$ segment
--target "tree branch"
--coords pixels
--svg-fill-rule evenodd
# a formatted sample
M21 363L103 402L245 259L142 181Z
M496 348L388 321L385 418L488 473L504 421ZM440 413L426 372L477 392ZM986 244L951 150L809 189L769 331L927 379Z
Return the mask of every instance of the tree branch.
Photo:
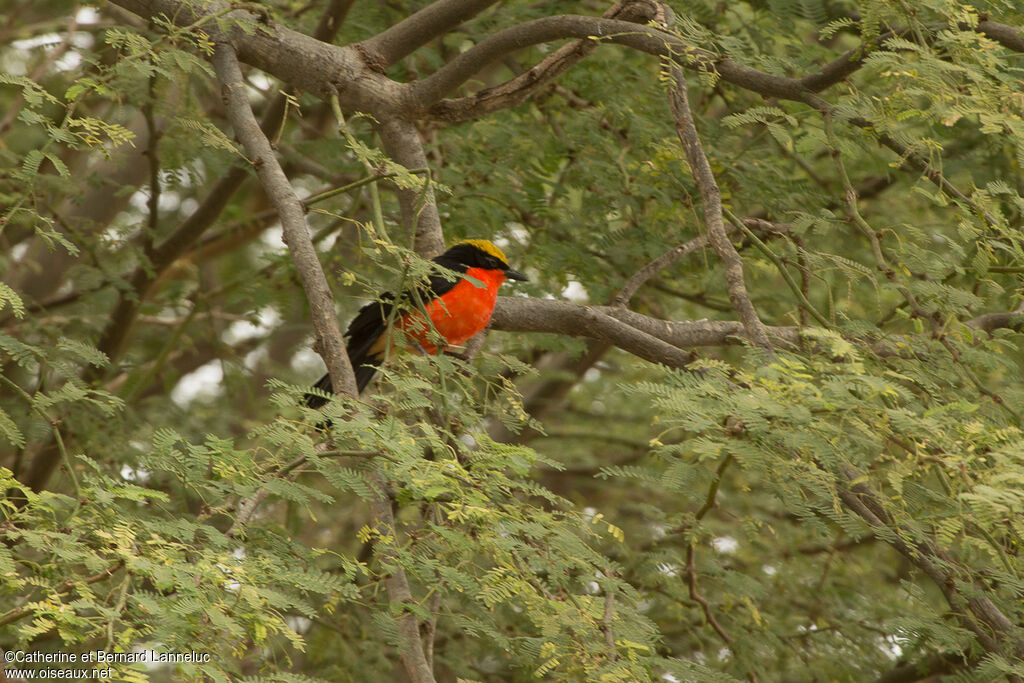
M622 287L611 299L609 303L613 306L625 307L640 288L651 278L666 268L694 251L708 246L708 239L707 235L701 235L673 248L651 261L640 269L625 282Z
M379 489L370 504L371 513L380 539L374 545L379 558L390 565L385 569L389 572L385 581L389 601L402 610L402 614L397 618L399 635L403 644L400 653L405 668L413 683L434 683L434 677L426 656L419 628L418 618L413 612L405 611L415 603L404 570L398 562L394 546L397 542L397 534L391 500L387 493L386 485L378 473L375 477L375 486Z
M884 531L879 537L891 546L932 580L943 594L960 623L974 633L980 645L988 652L995 654L1007 654L1024 660L1024 637L1019 626L1012 623L981 590L971 590L968 595L959 587L956 573L946 568L954 562L929 541L908 541L909 535L901 532L874 492L855 471L844 469L842 476L847 480L846 484L837 482L836 492L847 508L863 519L873 528ZM1009 680L1019 683L1022 679L1018 676L1010 676Z
M214 66L221 84L231 122L269 198L279 213L285 240L309 302L311 318L317 335L317 350L325 361L335 392L355 398L358 394L354 375L344 344L332 296L309 234L302 205L277 161L269 141L260 128L249 106L237 58L233 46L221 42L214 51Z
M50 595L62 595L70 592L76 588L85 585L91 585L107 579L124 566L124 560L122 559L105 569L93 575L77 581L68 579L55 587ZM13 609L0 616L0 627L4 627L19 620L35 613L34 608L28 604Z
M806 103L821 112L830 111L832 106L813 93L844 75L856 56L842 56L818 73L799 78L778 76L740 65L715 53L693 47L666 31L621 20L575 15L561 15L533 20L499 31L463 53L429 77L407 84L398 84L367 65L365 50L331 45L279 25L247 34L236 27L227 36L213 24L203 26L213 41L233 40L243 61L325 99L335 92L346 109L370 113L381 120L401 114L406 117L429 116L428 109L489 63L513 51L541 43L572 38L610 42L674 60L686 68L711 72L726 82L765 96ZM115 4L148 19L161 13L174 19L179 26L191 25L228 8L225 3L212 0L201 10L174 0L110 0ZM944 192L994 223L992 216L976 205L925 161L885 134L876 135L879 142L901 156L909 166L921 172ZM995 24L986 29L1013 47L1020 35L1011 27ZM230 18L254 20L248 12L240 10L226 14ZM873 131L872 123L855 117L849 123Z
M498 0L438 0L368 40L361 42L359 46L369 59L371 67L383 72L387 68L436 37L445 33L471 18L494 3Z
M330 0L329 4L322 15L320 20L316 28L313 33L313 37L324 42L332 42L334 38L344 23L351 8L355 0Z
M148 20L162 14L181 27L201 25L209 40L214 43L229 42L234 45L239 59L305 91L326 99L334 92L338 92L345 107L352 110L374 113L393 110L401 86L382 75L367 68L363 56L353 47L341 47L326 43L276 23L264 22L260 29L247 32L237 26L225 33L209 18L216 13L231 21L252 23L263 20L243 9L228 12L230 5L219 0L211 0L198 4L182 2L178 0L110 0L115 4Z
M672 322L649 317L620 307L610 306L586 306L555 300L520 297L499 297L491 321L491 329L513 332L544 332L576 337L586 337L606 341L634 355L656 363L663 363L672 367L684 367L692 361L690 354L683 354L679 349L737 344L746 338L746 331L742 323L730 321ZM792 344L799 344L799 330L794 327L773 327L767 329L778 341ZM658 355L669 351L667 356Z
M482 67L511 52L541 43L571 38L601 41L627 46L653 55L680 60L683 66L691 69L712 71L726 81L766 96L799 101L807 91L798 79L776 76L737 64L714 53L689 46L676 36L663 30L616 19L576 15L559 15L532 20L497 32L460 55L430 76L407 85L404 99L410 109L422 112L477 73Z
M500 110L517 106L583 59L600 45L596 40L579 39L559 48L531 68L506 82L465 97L439 101L429 108L427 113L431 118L448 123L454 123L471 120ZM629 0L619 0L603 14L603 18L618 19L642 25L651 20L655 13L653 2Z
M702 596L698 590L697 583L698 579L695 562L695 543L691 542L687 547L687 558L685 568L689 597L701 607L706 621L715 631L727 646L732 644L732 639L720 624L716 618L707 599ZM704 503L694 516L695 522L699 522L716 504L717 495L724 472L732 461L732 455L726 455L716 468L715 477L710 486Z
M961 30L974 30L997 42L1008 49L1020 52L1024 52L1024 32L1020 28L994 22L987 20L979 21L976 27L971 27L965 24L960 25Z
M720 191L702 147L689 106L687 94L687 85L682 69L671 61L669 66L674 82L674 87L670 94L670 101L676 124L676 130L684 148L692 173L701 195L708 232L708 240L724 264L729 298L749 337L755 344L771 354L772 346L763 324L760 320L747 292L744 280L743 261L729 239L723 218Z
M997 329L1010 329L1019 331L1024 323L1024 313L1017 311L1012 312L999 312L983 314L974 318L965 324L986 332L991 332Z
M433 187L428 177L425 192L409 189L396 188L403 224L408 234L415 235L415 251L425 258L431 258L442 253L445 249L444 236ZM411 122L392 117L383 121L377 128L385 151L393 160L409 169L426 168L428 164L417 129Z

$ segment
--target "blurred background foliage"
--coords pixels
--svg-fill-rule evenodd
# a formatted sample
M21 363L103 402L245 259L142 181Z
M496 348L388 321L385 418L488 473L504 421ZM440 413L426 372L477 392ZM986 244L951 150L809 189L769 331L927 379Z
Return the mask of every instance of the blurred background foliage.
M770 74L802 77L851 50L861 50L864 65L820 94L834 113L740 89L708 72L690 76L692 110L728 211L785 228L758 240L734 230L753 302L766 326L803 328L801 346L780 345L774 358L743 344L700 348L692 372L673 371L597 342L564 335L491 332L475 359L401 357L387 369L363 412L339 400L327 408L333 441L318 449L320 414L298 406L303 390L324 371L312 347L308 309L272 210L227 125L203 27L142 20L115 7L55 0L10 3L0 23L0 364L1 535L0 648L36 652L209 652L208 663L116 663L118 680L404 680L395 617L407 609L421 618L438 680L912 680L945 673L964 681L1024 677L1024 515L1020 333L1024 141L1021 34L1001 44L977 29L980 20L1020 26L1019 2L789 0L673 3L676 32L689 43ZM514 293L602 306L645 263L704 232L702 204L677 136L658 59L605 43L523 105L464 123L419 121L448 244L467 237L493 239L529 278ZM380 183L387 234L373 230L369 184L309 203L308 220L343 320L420 269L391 191ZM252 69L245 74L257 116L284 104L284 124L271 136L297 193L305 198L364 179L365 164L338 133L328 104ZM703 249L656 275L632 298L631 310L668 321L735 320L717 255ZM399 82L422 78L496 30L546 15L603 13L597 2L503 3L428 44L387 72ZM341 45L367 39L427 4L354 2L332 42ZM480 69L465 92L503 83L555 49L541 43ZM328 3L262 2L273 20L312 35ZM374 489L392 491L399 536L383 537L369 525ZM409 575L415 604L388 604L382 585L396 565ZM358 142L377 149L371 121L346 111ZM878 507L874 524L845 495L864 486ZM996 629L967 608L987 599L1005 618ZM259 490L267 496L248 525L232 521ZM962 196L937 188L939 176Z

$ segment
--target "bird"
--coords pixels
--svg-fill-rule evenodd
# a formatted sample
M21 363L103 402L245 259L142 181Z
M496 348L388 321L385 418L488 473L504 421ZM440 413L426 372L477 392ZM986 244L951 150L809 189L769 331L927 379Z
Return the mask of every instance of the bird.
M456 243L432 261L444 268L467 276L453 280L451 274L436 273L412 292L404 292L399 296L405 310L395 311L395 296L389 292L362 307L350 323L345 334L347 352L355 375L358 392L362 393L387 355L389 337L388 326L390 322L400 329L413 348L430 355L449 347L461 345L486 327L493 312L499 288L506 280L529 281L526 276L510 267L504 252L489 240L471 239ZM323 395L307 393L303 403L312 408L319 408L329 401ZM328 394L333 392L330 376L326 373L313 387ZM430 324L424 319L423 312L429 317ZM393 350L398 338L391 340ZM422 310L407 310L414 307Z

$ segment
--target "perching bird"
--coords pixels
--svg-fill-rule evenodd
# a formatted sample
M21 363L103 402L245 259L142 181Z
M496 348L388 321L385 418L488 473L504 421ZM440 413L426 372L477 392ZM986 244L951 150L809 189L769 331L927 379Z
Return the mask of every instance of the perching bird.
M430 275L428 282L416 290L418 297L404 291L402 298L410 308L422 306L432 323L428 325L420 310L394 313L394 322L414 348L434 355L438 350L434 330L444 338L447 346L459 346L485 328L490 319L496 302L499 287L507 278L522 281L528 280L524 275L510 268L504 253L489 240L467 240L457 243L433 261L447 269L467 275L478 282L463 278L454 280L441 274ZM387 292L379 301L371 302L360 309L346 331L347 349L359 392L363 391L386 356L388 340L387 324L392 317L394 296ZM304 401L309 407L318 408L328 401L319 395L307 394ZM328 394L332 392L331 378L325 374L314 386Z

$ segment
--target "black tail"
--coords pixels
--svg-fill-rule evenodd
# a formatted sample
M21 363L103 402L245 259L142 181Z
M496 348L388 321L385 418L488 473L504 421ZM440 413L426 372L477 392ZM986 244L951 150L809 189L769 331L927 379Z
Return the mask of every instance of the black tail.
M375 374L379 364L369 361L354 368L354 372L357 385L357 391L361 394ZM306 393L303 401L306 406L316 409L321 407L327 403L328 399L318 395ZM317 389L329 394L333 393L333 389L329 374L325 374L313 387Z

